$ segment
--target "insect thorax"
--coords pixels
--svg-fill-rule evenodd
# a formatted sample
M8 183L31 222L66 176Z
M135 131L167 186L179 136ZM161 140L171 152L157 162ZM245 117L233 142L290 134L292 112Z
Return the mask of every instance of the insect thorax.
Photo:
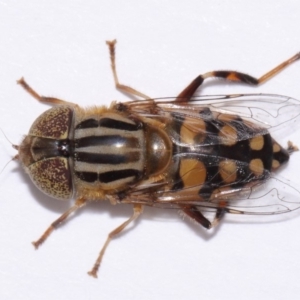
M137 116L133 117L129 115L109 111L99 115L95 115L79 122L75 127L74 140L74 164L75 176L81 181L81 185L86 187L92 185L106 191L121 191L129 187L134 185L142 179L150 177L160 173L167 167L171 159L171 142L166 133L161 129L139 120Z
M74 180L82 186L80 187L105 190L121 190L128 185L135 184L142 176L144 171L145 157L145 140L143 124L116 113L110 112L106 112L100 115L89 116L75 125L74 138Z

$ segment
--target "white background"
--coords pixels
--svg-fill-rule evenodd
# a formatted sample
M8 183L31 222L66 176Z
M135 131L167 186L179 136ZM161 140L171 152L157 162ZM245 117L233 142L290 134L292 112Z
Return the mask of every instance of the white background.
M59 97L83 106L108 104L113 100L126 100L125 96L115 91L105 40L117 38L117 65L121 82L132 86L153 97L176 95L198 74L217 69L233 69L259 76L300 50L300 2L291 0L241 1L216 0L200 1L147 1L82 1L78 0L56 1L9 1L1 0L0 8L0 126L13 143L19 143L35 118L47 108L33 99L15 83L22 75L39 92L45 95ZM70 204L50 199L36 189L15 161L11 162L0 175L0 299L296 299L300 292L300 218L287 216L283 222L238 223L224 220L214 234L207 233L202 228L181 220L176 212L148 208L135 226L110 244L96 280L85 274L91 268L108 233L131 214L131 208L123 206L113 207L106 203L94 203L84 209L51 236L39 250L35 251L30 242L39 237L49 224L68 208ZM300 61L263 86L254 88L232 84L207 84L202 94L252 92L267 92L287 95L300 99ZM299 183L300 153L294 153L288 169L281 174ZM16 154L5 138L0 138L0 169ZM300 146L299 129L293 139Z

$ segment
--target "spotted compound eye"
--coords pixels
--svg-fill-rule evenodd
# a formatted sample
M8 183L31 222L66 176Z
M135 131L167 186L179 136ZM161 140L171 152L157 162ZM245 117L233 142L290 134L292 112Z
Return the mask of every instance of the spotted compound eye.
M32 164L28 168L28 173L32 180L39 189L48 195L54 198L66 200L72 198L73 193L72 190L72 183L71 172L67 158L55 157L50 159L41 160Z
M50 109L46 111L37 118L32 125L29 131L28 135L33 136L45 138L61 140L69 138L70 129L72 125L73 111L70 107L66 106L58 106Z
M67 106L58 106L48 110L38 117L30 128L29 133L22 142L19 148L19 158L30 177L35 184L41 191L50 196L57 199L70 199L73 195L72 172L70 165L70 136L73 134L72 131L73 110Z

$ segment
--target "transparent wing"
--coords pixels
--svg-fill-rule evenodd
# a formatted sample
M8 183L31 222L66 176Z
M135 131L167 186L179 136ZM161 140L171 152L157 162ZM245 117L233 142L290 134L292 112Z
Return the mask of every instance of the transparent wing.
M194 119L196 123L200 119L209 120L209 114L205 114L207 108L222 121L225 115L241 117L244 121L234 120L238 124L240 121L240 133L238 140L248 139L256 135L269 132L280 137L285 137L291 133L291 128L295 129L299 128L300 122L300 101L290 97L272 94L236 94L232 95L220 95L198 96L193 97L188 103L180 103L175 102L175 98L161 98L145 100L131 101L123 104L133 112L149 118L168 118L170 114L176 114L178 117ZM243 128L245 123L251 128L255 128L258 130L249 132L247 128ZM206 132L217 142L213 137L217 134L212 131ZM190 126L194 126L192 120ZM215 127L219 124L211 124Z
M171 190L167 188L171 182L165 182L149 183L145 182L134 189L130 194L127 202L134 203L140 203L152 206L166 208L178 208L179 205L191 205L196 206L203 211L215 211L221 204L227 208L229 213L238 214L260 214L262 215L286 213L300 208L300 192L295 183L280 176L270 173L268 179L257 181L253 181L249 178L248 182L235 182L228 184L216 189L209 200L204 200L198 193L202 186L198 185L178 190ZM265 176L269 172L265 169ZM126 198L122 202L126 203ZM154 187L157 189L153 192Z

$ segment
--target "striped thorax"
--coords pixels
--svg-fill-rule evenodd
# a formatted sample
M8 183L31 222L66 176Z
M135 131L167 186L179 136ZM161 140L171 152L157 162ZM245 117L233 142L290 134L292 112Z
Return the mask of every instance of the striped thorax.
M94 114L76 122L74 132L74 176L76 181L80 183L79 188L94 189L109 191L121 190L128 185L136 183L143 175L145 160L145 140L143 126L141 122L132 120L120 114L109 112Z

